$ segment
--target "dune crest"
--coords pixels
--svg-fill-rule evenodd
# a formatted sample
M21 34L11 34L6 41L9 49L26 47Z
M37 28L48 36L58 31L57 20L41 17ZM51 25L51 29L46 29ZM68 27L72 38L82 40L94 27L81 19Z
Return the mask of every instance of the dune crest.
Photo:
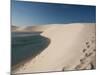
M65 24L58 26L52 26L45 30L41 35L46 37L50 39L51 41L50 45L39 54L41 55L35 56L37 57L31 60L31 61L24 64L24 66L17 69L12 72L15 73L28 73L39 72L56 71L74 70L85 69L91 69L95 68L95 23L76 23L74 24Z

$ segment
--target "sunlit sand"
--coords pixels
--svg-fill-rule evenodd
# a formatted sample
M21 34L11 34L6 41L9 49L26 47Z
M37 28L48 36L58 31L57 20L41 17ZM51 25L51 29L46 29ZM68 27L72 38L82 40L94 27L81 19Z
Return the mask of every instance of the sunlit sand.
M31 30L26 28L27 30L25 31L39 31L39 29L43 32L39 35L41 35L49 39L50 39L50 44L38 55L34 58L29 61L28 61L22 66L13 70L12 69L12 73L26 73L43 72L59 71L76 70L91 69L95 69L96 65L95 66L96 58L95 60L96 55L95 40L95 23L73 23L71 24L59 24L49 25L42 27L43 26L36 28L38 29L31 28ZM21 29L20 31L22 31Z

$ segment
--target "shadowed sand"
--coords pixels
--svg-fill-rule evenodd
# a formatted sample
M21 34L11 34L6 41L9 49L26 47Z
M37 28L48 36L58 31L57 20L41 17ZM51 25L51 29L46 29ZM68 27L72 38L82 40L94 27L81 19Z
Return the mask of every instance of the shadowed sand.
M72 70L76 70L91 69L95 69L96 67L95 61L96 59L95 55L96 57L95 50L96 52L95 43L95 24L93 23L74 23L70 24L64 24L57 26L59 25L52 25L48 27L50 28L45 29L41 35L50 39L51 41L51 42L48 47L44 49L41 53L34 58L32 59L23 66L19 68L13 70L12 73L26 73L43 72L60 71Z

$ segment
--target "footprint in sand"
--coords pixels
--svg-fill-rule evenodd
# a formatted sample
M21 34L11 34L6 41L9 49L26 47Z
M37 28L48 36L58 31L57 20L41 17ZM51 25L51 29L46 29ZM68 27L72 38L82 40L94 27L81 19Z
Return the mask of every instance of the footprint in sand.
M87 45L87 48L90 48L90 45Z
M88 48L90 48L90 45L88 41L84 44L86 44L87 49L83 49L83 53L87 51Z
M88 43L90 42L86 42L86 45L90 44Z
M85 42L85 47L87 48L83 48L82 53L83 51L84 57L80 59L80 64L79 64L74 68L77 70L83 69L81 68L87 63L86 59L87 61L89 57L90 59L93 54L94 56L94 51L95 53L96 49L91 47L94 46L95 42L95 37L93 35L93 38L92 36L90 40ZM86 68L85 66L84 69L94 69L96 67L90 62L92 61L88 61L89 63Z
M86 52L87 49L83 49L83 53Z
M94 53L92 52L90 53L86 53L85 56L88 57L92 55Z
M84 64L86 59L85 57L81 59L80 60L80 64Z
M93 51L96 51L96 49L93 49Z

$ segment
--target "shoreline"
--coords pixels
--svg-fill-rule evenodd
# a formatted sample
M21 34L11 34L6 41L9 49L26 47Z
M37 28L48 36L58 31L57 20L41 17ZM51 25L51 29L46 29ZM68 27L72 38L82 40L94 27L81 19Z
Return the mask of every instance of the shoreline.
M30 56L22 60L18 63L15 64L11 66L12 68L12 70L17 68L21 68L19 67L22 66L26 63L32 59L33 59L38 55L42 52L41 51L43 51L47 46L48 48L48 46L50 43L50 39L45 37L45 42L46 40L45 45L45 47L44 47L37 51L39 51L36 55L34 55ZM41 35L40 34L40 36L41 36ZM34 36L33 35L33 37L34 37Z
M83 24L85 23L81 24L77 23L75 24L71 24L59 26L53 26L47 29L41 34L39 34L50 39L51 41L50 45L46 48L38 55L34 58L29 61L30 62L25 63L25 65L24 66L19 68L17 71L13 71L12 73L31 73L40 72L57 71L62 71L62 70L66 71L73 70L90 69L91 67L92 66L86 63L89 63L93 61L95 62L96 61L91 59L93 58L92 57L94 57L94 60L95 58L95 54L96 55L94 50L95 48L95 40L96 36L95 31L95 24L89 23ZM88 45L86 44L87 40L89 42ZM84 62L83 64L81 63ZM83 49L83 53L82 51ZM49 66L50 65L52 66Z

